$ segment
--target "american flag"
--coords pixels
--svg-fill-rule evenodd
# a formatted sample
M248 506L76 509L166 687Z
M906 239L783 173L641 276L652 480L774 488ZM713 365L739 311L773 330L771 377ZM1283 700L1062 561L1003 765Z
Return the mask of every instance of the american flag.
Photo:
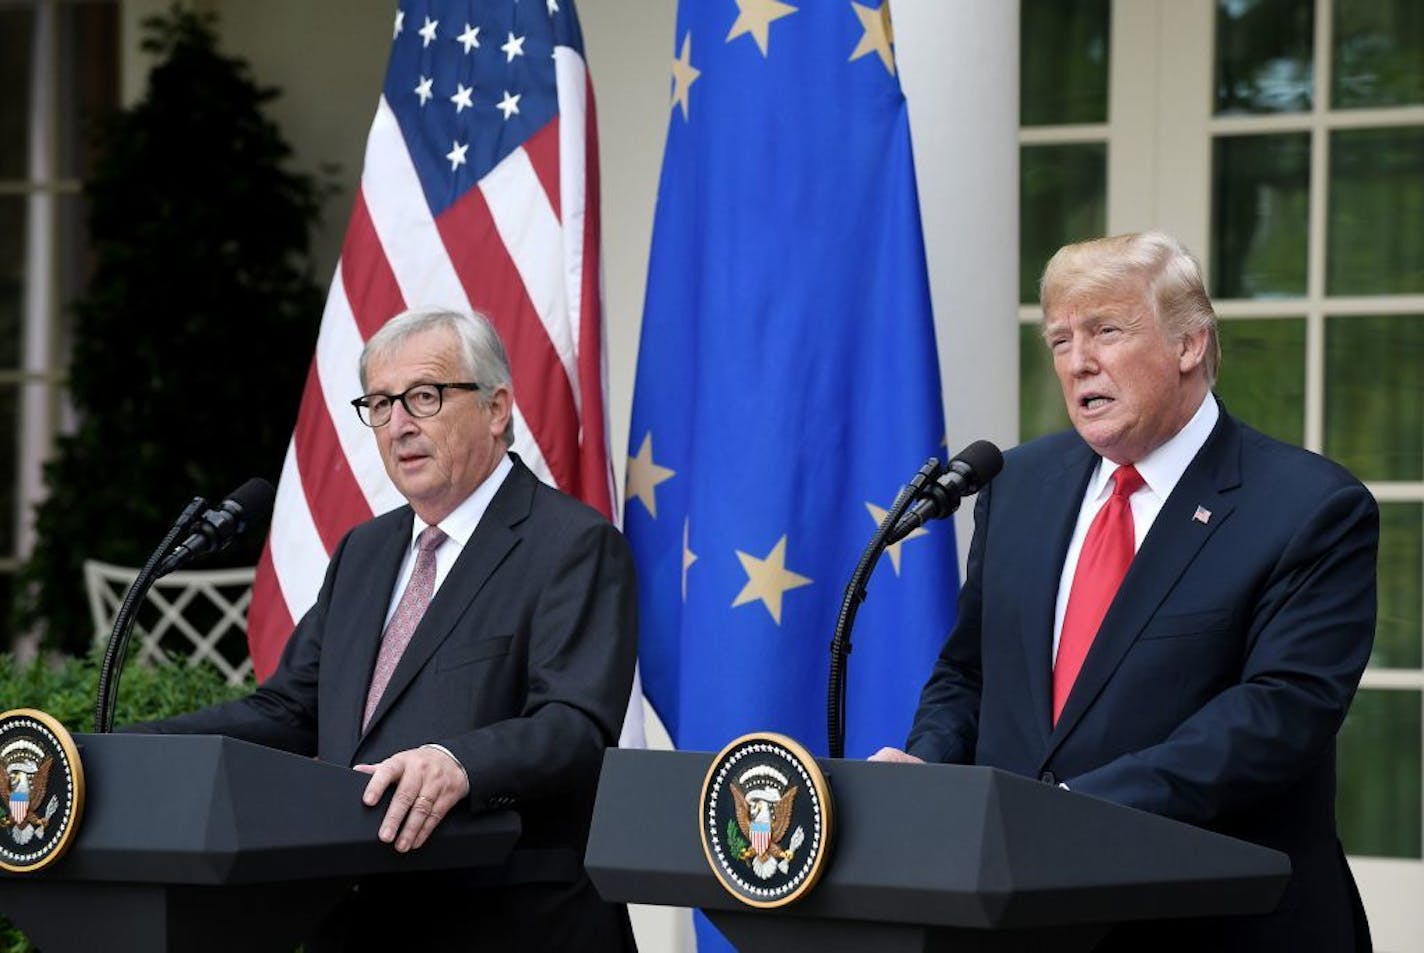
M599 190L594 104L573 0L402 0L395 14L389 66L367 144L363 170L278 489L271 532L258 567L249 617L249 646L259 680L272 672L296 620L314 603L331 552L349 528L405 502L388 479L369 431L347 403L360 392L357 367L361 346L387 319L408 307L432 305L480 311L492 320L508 348L515 385L515 450L539 477L611 516L614 492L607 443L603 349Z

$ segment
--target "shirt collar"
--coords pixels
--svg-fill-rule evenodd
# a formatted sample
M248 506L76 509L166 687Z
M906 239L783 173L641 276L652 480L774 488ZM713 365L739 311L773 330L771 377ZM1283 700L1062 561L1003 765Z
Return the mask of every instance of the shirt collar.
M1218 404L1209 390L1202 403L1188 423L1171 438L1134 464L1147 487L1160 500L1165 501L1180 480L1186 469L1208 439L1220 415ZM1112 475L1119 466L1100 456L1093 476L1090 480L1088 498L1098 500L1108 492Z
M468 543L494 496L514 467L510 456L506 453L489 476L443 520L438 524L448 537L462 548ZM428 525L418 516L414 517L410 545L413 550L418 537Z

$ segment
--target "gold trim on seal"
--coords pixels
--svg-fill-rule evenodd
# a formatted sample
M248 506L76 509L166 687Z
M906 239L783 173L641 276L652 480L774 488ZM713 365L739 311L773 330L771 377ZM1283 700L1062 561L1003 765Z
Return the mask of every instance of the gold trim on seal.
M826 868L833 831L833 812L828 785L818 763L806 748L790 737L775 732L751 732L733 740L714 756L703 782L698 804L698 820L699 838L708 864L718 881L728 893L740 902L749 906L766 909L785 906L794 902L813 888ZM809 873L797 888L783 897L768 901L749 899L728 883L726 875L714 858L709 842L704 814L710 789L719 767L732 751L744 745L758 742L778 745L785 748L798 760L810 779L822 811L822 830L820 847Z
M82 764L77 747L65 726L51 715L37 709L21 708L0 713L0 725L12 718L28 718L40 723L58 742L73 782L73 788L68 822L60 833L58 842L36 864L16 865L0 860L0 868L15 873L32 873L44 869L61 858L71 846L78 830L85 799L85 788Z

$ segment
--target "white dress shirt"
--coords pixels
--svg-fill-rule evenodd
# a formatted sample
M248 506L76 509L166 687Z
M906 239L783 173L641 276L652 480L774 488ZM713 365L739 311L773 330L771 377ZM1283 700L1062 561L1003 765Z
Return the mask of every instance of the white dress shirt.
M1220 415L1216 401L1209 391L1201 405L1187 424L1175 435L1135 464L1145 484L1129 498L1134 526L1134 551L1138 550L1169 495L1208 438ZM1060 577L1054 618L1053 647L1055 660L1071 586L1088 529L1099 510L1111 496L1112 476L1119 466L1100 456L1088 483Z
M435 551L436 573L433 593L438 590L476 529L494 496L514 467L510 458L506 453L490 475L444 519L438 524L448 537ZM414 517L411 538L391 595L383 628L390 622L414 569L418 538L428 525L418 516Z

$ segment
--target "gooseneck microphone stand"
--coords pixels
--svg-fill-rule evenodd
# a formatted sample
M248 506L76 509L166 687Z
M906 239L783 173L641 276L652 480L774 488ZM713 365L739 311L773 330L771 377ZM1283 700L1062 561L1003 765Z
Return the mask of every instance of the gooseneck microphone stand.
M827 698L828 746L830 758L844 757L846 673L851 645L851 631L860 606L866 598L866 583L878 560L886 548L889 536L910 506L923 496L928 485L942 474L944 469L936 458L931 458L899 494L863 553L846 587L830 648L830 671Z
M100 668L95 709L94 733L110 733L112 726L120 677L137 611L154 583L162 574L157 571L160 564L181 538L192 530L194 524L207 507L207 501L201 497L195 497L182 512L162 541L149 558L130 587L116 617Z

